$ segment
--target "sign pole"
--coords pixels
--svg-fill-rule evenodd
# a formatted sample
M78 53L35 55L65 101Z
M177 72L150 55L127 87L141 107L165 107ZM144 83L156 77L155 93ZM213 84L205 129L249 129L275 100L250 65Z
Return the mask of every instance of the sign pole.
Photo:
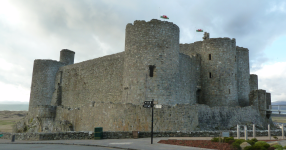
M154 107L153 109L154 104L154 100L153 98L151 103L152 109L152 119L151 123L152 121L151 132L151 144L153 144L153 111Z

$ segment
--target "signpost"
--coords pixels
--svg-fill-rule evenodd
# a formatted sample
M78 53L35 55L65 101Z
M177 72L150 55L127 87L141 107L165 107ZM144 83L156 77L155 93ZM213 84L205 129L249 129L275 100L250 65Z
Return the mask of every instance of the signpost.
M153 101L144 101L144 103L143 107L146 108L152 108L152 119L151 124L152 122L151 127L151 144L153 144L153 107L155 106L155 108L162 108L162 105L158 105L154 105L154 99L151 100Z

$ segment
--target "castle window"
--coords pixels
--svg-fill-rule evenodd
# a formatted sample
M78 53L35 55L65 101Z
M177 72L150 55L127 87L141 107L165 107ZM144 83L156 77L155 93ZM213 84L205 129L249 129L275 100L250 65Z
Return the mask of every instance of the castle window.
M209 54L209 60L211 60L211 54Z
M212 75L210 71L209 74L209 78L212 78Z
M154 73L155 66L154 65L150 65L149 68L149 73L150 71L149 76L152 77L153 77Z
M230 88L229 90L229 95L230 93Z
M236 61L236 55L235 57L235 63Z

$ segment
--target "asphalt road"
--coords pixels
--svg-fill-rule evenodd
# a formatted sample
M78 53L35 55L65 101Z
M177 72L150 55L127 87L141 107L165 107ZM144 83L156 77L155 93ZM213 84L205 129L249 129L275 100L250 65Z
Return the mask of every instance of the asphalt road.
M0 150L118 150L120 149L104 147L92 146L85 146L71 145L53 144L1 144L0 146ZM120 150L122 150L121 148Z

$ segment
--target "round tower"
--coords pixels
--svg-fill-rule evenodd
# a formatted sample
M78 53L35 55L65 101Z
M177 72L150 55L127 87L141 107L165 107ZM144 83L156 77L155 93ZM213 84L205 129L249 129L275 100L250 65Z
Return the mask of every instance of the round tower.
M177 83L179 72L179 27L173 23L154 19L149 22L141 21L134 21L134 24L127 24L126 28L125 47L125 57L123 79L123 92L122 103L130 103L142 105L144 101L150 101L153 99L160 104L165 104L172 105L176 104L176 99Z
M249 50L246 48L236 46L236 59L235 57L237 64L237 73L236 77L238 89L238 100L240 107L249 106L249 96L248 96L250 92L249 81L249 60Z
M51 60L44 60L36 59L34 62L32 80L30 97L29 108L29 112L32 112L34 108L38 107L40 105L50 105L51 103L53 93L55 89L55 77L57 72L60 67L65 65L66 64L57 61Z
M237 87L237 83L235 79L237 72L237 63L235 59L236 55L236 43L235 39L225 38L211 38L203 40L202 48L200 52L202 61L201 62L201 78L202 88L201 86L202 94L202 102L210 106L238 106Z
M74 64L74 60L75 52L67 49L62 49L60 52L60 62L62 62L66 64L67 65Z
M250 83L250 91L254 90L258 90L258 76L255 74L250 74L249 85Z

